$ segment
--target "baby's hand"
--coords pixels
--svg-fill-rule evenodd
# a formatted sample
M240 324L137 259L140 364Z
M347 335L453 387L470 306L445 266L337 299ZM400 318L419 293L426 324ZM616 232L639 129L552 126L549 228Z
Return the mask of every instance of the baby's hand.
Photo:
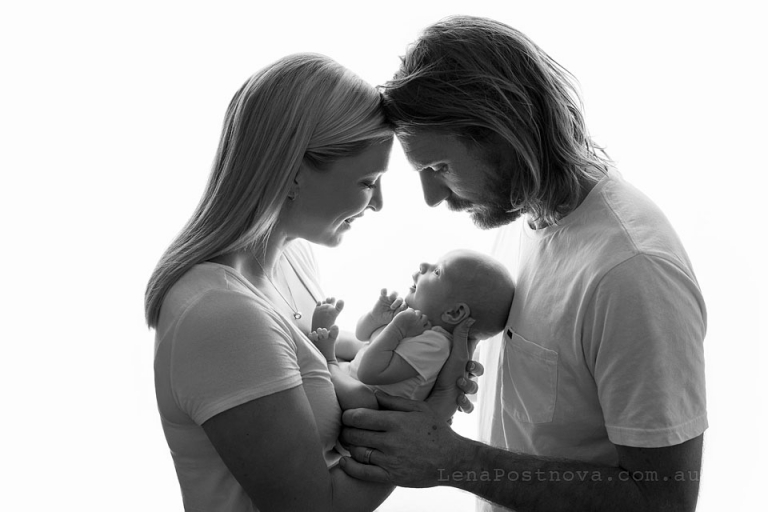
M387 289L383 288L377 301L371 311L371 318L379 325L385 325L390 323L397 314L407 309L406 305L403 298L399 297L397 292L388 293Z
M335 324L336 320L344 306L344 301L340 300L336 301L334 297L326 298L324 302L318 302L312 317L312 331L315 331L321 328L329 329Z
M392 322L399 330L403 337L411 337L416 336L431 328L431 325L426 315L417 310L407 308L407 309L397 314Z
M309 333L308 337L321 352L328 362L336 360L335 351L335 344L338 336L339 330L338 326L334 325L329 329L321 328Z

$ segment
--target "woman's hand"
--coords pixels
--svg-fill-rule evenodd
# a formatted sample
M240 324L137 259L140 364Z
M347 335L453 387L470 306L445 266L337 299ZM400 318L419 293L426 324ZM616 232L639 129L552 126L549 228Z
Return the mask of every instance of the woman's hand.
M457 407L465 413L470 412L475 408L466 395L477 393L478 384L471 378L481 376L484 372L484 368L477 362L470 360L479 341L469 336L471 326L475 320L471 318L467 318L454 329L451 354L438 375L437 380L428 398L425 400L439 416L447 420L451 418L455 412Z
M330 329L336 322L337 318L343 309L344 305L344 300L337 300L333 297L329 298L326 298L324 302L318 302L313 314L311 331L316 331L321 328Z

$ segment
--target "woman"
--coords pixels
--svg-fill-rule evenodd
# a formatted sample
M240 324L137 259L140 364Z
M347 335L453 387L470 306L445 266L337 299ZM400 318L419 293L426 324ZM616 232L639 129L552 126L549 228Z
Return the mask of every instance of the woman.
M302 53L284 58L252 76L234 96L226 115L222 136L206 191L190 221L163 255L148 284L146 299L147 324L156 329L155 384L163 428L174 459L186 510L373 510L391 491L393 487L351 479L338 466L340 455L335 449L341 414L325 359L300 331L307 328L306 297L296 303L287 270L301 269L297 276L308 293L314 286L309 256L290 242L300 239L329 246L338 245L346 231L368 210L376 211L383 206L379 179L386 169L394 135L382 114L378 92L329 58Z

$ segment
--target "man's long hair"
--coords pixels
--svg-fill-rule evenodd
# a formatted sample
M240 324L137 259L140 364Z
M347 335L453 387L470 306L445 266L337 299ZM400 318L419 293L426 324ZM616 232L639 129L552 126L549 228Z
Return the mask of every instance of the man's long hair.
M470 147L480 149L488 161L499 161L498 152L509 152L512 168L503 170L511 181L510 210L518 209L531 214L534 219L554 223L577 205L584 181L594 183L603 176L610 161L602 150L593 144L586 130L574 77L522 33L502 23L485 18L453 16L428 27L402 58L402 65L394 78L383 86L385 111L399 134L411 135L420 131L429 131L457 136Z

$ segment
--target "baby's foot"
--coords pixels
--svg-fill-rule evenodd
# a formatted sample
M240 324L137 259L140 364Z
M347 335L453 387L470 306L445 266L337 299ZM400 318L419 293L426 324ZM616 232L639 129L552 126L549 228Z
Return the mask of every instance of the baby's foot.
M335 323L337 318L343 309L344 305L344 301L329 297L331 298L326 298L324 302L318 302L313 314L312 321L312 330L316 330L320 328L330 329Z
M339 330L338 326L334 325L330 329L322 328L318 328L317 330L310 332L308 336L310 340L316 346L329 362L336 360L335 351L335 344L338 337Z

